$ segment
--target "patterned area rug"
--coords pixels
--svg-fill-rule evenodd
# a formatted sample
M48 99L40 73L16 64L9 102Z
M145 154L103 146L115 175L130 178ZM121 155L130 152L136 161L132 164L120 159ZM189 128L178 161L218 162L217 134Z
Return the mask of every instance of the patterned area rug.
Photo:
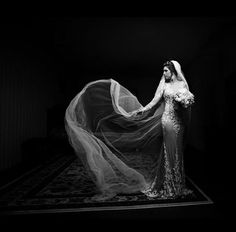
M93 197L98 193L93 182L89 179L87 174L80 161L76 156L69 155L67 156L59 156L54 160L36 168L0 190L0 209L3 213L38 212L47 210L84 211L98 210L115 209L129 209L133 207L145 208L178 206L204 204L211 204L212 202L200 188L199 188L187 177L186 183L188 188L193 191L192 193L182 198L169 200L150 198L141 193L131 194L121 194L101 202L95 201Z

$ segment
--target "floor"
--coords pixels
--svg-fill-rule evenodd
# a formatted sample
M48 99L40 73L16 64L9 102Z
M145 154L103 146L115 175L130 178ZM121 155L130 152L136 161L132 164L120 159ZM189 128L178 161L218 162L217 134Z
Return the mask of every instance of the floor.
M37 229L46 227L55 229L64 227L67 228L79 226L79 228L83 226L89 227L93 227L104 230L101 224L114 229L123 228L132 230L128 228L147 229L151 225L155 224L160 227L166 228L166 226L169 228L185 225L196 226L192 227L197 229L197 225L204 225L214 226L218 225L224 228L229 227L235 218L231 212L232 204L232 194L226 197L227 193L223 187L220 191L215 191L217 188L217 184L213 182L211 183L207 183L199 181L198 184L211 198L213 202L209 204L194 205L178 206L154 207L145 208L145 207L125 209L106 209L85 211L69 210L54 210L37 213L33 212L25 214L15 214L1 215L1 224L8 227L9 229L14 227L31 228ZM14 177L9 177L8 181L12 180ZM7 176L4 181L7 182Z

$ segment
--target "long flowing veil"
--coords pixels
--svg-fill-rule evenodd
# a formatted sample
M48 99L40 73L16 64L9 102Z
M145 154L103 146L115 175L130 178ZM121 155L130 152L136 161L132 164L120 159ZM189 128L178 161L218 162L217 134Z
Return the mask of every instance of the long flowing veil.
M72 100L66 110L65 117L65 125L69 140L75 152L82 161L88 172L91 178L97 186L98 194L106 195L110 196L119 193L131 193L144 190L150 186L154 179L162 157L163 145L161 118L164 108L164 102L161 98L151 109L140 116L134 116L134 112L143 107L135 96L129 90L113 79L106 79L88 83ZM159 88L156 94L161 91L160 85L163 84L163 78L159 84Z
M191 114L191 106L187 107L189 108L183 109L182 109L185 125L185 137L183 141L184 141L185 145L186 145L187 140L189 131L190 131ZM176 61L175 60L171 60L171 61L174 65L175 68L177 72L178 78L185 82L185 85L188 90L189 90L189 86L186 80L182 70L181 67L181 65Z

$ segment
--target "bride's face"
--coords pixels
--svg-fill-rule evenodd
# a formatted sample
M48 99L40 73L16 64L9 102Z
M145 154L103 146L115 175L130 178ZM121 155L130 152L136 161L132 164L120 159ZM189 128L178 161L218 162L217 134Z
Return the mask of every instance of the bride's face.
M164 67L163 70L163 74L166 81L170 81L171 79L172 74L170 70L166 67Z

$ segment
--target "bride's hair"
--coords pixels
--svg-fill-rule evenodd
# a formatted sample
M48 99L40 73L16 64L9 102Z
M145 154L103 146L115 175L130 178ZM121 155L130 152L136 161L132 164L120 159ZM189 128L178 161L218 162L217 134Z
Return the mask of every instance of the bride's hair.
M167 67L171 72L172 73L173 73L177 76L178 75L174 65L171 61L166 61L163 65L163 67Z

